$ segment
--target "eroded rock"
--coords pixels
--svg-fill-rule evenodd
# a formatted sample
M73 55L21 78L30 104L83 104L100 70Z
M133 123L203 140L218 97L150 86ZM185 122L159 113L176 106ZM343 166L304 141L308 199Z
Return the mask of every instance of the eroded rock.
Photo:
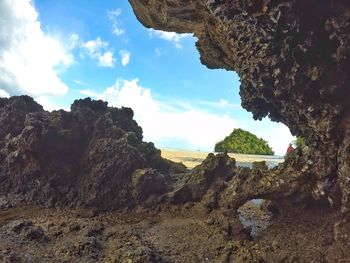
M225 187L226 182L230 180L235 174L236 163L234 159L225 154L219 154L215 156L214 154L209 154L207 158L199 165L183 176L181 180L177 183L176 188L171 194L171 202L176 204L190 202L199 202L204 198L208 206L213 206L217 201L217 196Z
M145 26L161 30L183 33L192 33L199 39L196 44L201 56L201 62L211 68L222 68L235 71L239 74L241 81L240 93L243 107L253 113L254 119L261 119L267 116L272 120L284 123L290 128L292 134L304 137L309 149L298 162L290 160L289 167L284 165L270 175L264 175L260 180L257 175L243 182L262 195L268 195L272 198L281 198L280 194L271 197L272 191L300 197L312 196L316 199L328 197L333 206L341 205L342 218L350 218L349 150L350 132L350 105L348 101L350 97L350 47L350 5L348 1L341 0L333 1L327 0L322 2L314 0L305 1L285 0L281 1L259 0L235 0L151 1L129 0L137 17ZM242 190L238 195L254 195ZM259 188L254 187L254 180L258 182Z
M173 170L179 170L182 166L176 165L172 168L173 163L160 157L160 151L155 148L152 143L146 143L142 141L142 130L133 119L133 111L128 108L109 108L105 102L88 99L74 101L70 112L60 111L47 112L30 97L23 96L6 99L0 99L0 123L2 127L0 134L0 194L16 196L28 202L44 204L50 206L74 205L92 207L101 210L111 210L133 206L135 202L131 194L132 188L132 175L136 169L151 168L156 168L161 172L169 174ZM137 202L142 202L141 195L137 197Z
M152 197L152 196L156 198L169 191L171 187L167 183L166 177L154 169L143 169L141 170L137 170L133 173L132 177L133 195L137 203L140 203Z

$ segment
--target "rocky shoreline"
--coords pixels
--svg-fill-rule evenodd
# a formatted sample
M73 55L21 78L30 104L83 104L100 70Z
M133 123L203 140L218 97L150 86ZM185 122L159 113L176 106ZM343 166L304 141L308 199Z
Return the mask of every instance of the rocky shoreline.
M134 262L138 263L149 262L271 262L339 262L349 257L348 250L333 240L333 227L329 222L336 219L336 211L331 209L320 209L298 206L289 207L284 212L283 216L274 216L270 226L253 237L249 237L250 228L240 234L231 231L232 222L224 215L218 211L209 211L200 204L190 203L184 206L170 206L152 210L137 209L133 211L112 212L96 214L90 210L46 208L38 206L23 206L0 211L0 262Z
M347 243L334 239L334 224L339 215L339 204L330 202L321 192L314 196L299 194L313 187L312 181L304 169L308 166L307 152L297 151L284 162L272 169L268 168L265 162L254 162L252 168L236 166L236 160L225 154L209 154L201 164L188 171L185 166L162 158L159 151L151 144L142 141L142 130L132 118L132 110L111 108L104 102L87 99L74 101L70 112L61 111L47 112L29 96L0 99L0 123L3 128L0 139L0 179L0 261L7 262L215 262L319 262L335 262L350 257ZM268 200L259 207L253 205L250 201L257 198Z
M69 111L44 112L43 107L27 96L0 98L0 262L264 262L350 262L350 108L349 104L350 90L350 6L347 0L324 1L266 0L169 0L165 1L143 0L129 0L137 17L145 26L160 30L191 33L198 38L197 47L201 55L201 62L211 68L222 68L236 71L241 79L240 93L243 107L252 113L255 119L269 118L287 125L293 134L305 138L306 147L295 152L276 167L269 169L265 163L254 163L251 168L237 166L236 160L225 154L209 154L202 163L190 170L183 165L164 159L154 145L143 141L142 130L133 119L132 109L108 107L107 103L90 99L76 100ZM259 212L248 203L256 199L266 199ZM269 222L248 226L256 219L255 215Z

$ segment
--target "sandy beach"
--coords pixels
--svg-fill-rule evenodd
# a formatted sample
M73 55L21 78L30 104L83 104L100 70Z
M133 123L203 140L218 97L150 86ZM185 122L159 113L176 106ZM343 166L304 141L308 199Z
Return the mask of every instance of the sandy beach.
M161 149L161 153L162 157L166 158L173 161L182 163L186 166L191 169L196 166L200 164L207 156L211 152L199 151L180 150L174 149ZM273 156L259 155L237 154L229 154L230 157L235 158L238 166L244 166L251 167L252 162L259 161L266 161L266 162L270 168L275 166L284 160L282 156Z

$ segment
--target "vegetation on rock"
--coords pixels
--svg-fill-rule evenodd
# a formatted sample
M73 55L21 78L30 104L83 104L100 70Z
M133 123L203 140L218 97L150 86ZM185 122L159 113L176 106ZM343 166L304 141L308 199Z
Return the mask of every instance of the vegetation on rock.
M297 137L295 141L294 142L296 148L301 150L304 146L305 148L305 142L304 138L300 137Z
M226 151L230 153L252 154L265 155L274 155L274 151L272 149L264 139L260 138L253 134L247 131L240 129L234 129L232 133L223 140L219 142L215 145L215 152L222 152Z

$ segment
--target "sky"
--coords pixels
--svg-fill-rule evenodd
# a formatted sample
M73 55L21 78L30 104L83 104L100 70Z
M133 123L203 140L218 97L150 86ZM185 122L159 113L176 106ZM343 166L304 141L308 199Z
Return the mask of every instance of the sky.
M154 142L157 147L193 150L212 151L216 142L222 140L236 128L245 129L267 140L277 154L283 155L289 143L294 139L286 126L268 120L254 121L251 114L242 108L239 93L240 80L236 73L218 69L210 70L200 63L199 54L195 47L196 38L189 34L179 34L148 29L141 25L135 16L127 0L0 0L0 97L26 94L31 96L47 110L68 109L74 100L87 97L106 100L110 106L118 107L125 106L134 109L134 117L143 130L144 140Z

